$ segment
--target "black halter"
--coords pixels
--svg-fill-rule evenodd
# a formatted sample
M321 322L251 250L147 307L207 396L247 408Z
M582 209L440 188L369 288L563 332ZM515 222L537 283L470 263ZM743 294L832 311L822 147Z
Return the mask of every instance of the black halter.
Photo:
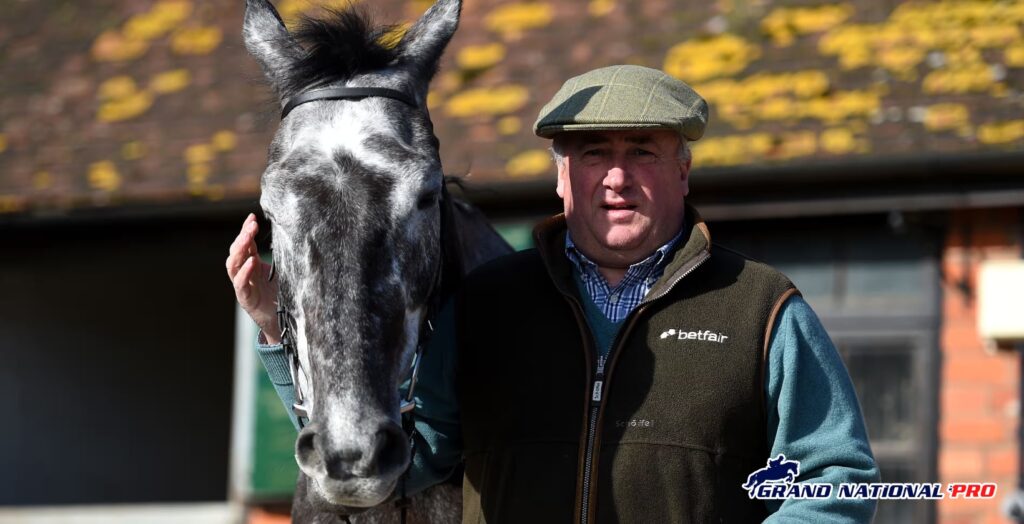
M370 97L378 97L389 98L400 101L412 107L417 107L416 103L408 94L394 89L366 87L362 88L356 87L342 87L338 88L328 88L314 90L302 93L288 99L285 104L281 116L282 121L295 107L305 103L320 100L360 99Z

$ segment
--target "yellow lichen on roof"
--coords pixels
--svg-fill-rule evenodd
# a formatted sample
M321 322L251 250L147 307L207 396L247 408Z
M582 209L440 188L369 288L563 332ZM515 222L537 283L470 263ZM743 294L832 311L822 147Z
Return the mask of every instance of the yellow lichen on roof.
M553 7L548 3L536 1L537 2L519 2L504 4L490 12L485 18L485 26L490 30L507 38L513 38L521 35L523 31L547 26L553 21Z
M97 97L102 102L97 112L97 121L108 123L123 121L140 116L150 109L159 95L165 95L178 92L188 87L191 83L191 73L186 69L175 69L159 73L151 77L146 88L140 90L133 79L125 75L119 75L108 79L101 83L98 90Z
M216 152L225 152L234 150L237 145L237 136L233 131L227 130L222 130L214 134L211 139L211 145Z
M1004 49L1004 63L1009 67L1019 68L1024 67L1024 42L1018 42Z
M149 41L159 38L167 34L185 20L191 12L192 8L191 2L183 0L167 1L158 2L150 11L130 17L125 23L122 30L123 35L130 39Z
M153 76L150 80L149 85L149 90L157 94L163 95L177 92L182 90L189 86L191 82L191 73L186 69L177 69L169 71L163 72Z
M200 196L204 194L206 190L206 183L212 173L212 167L207 163L189 164L186 170L187 185L190 193L194 196Z
M985 144L992 145L996 145L1005 144L1018 141L1024 138L1024 120L1012 120L1009 121L990 123L979 126L977 130L977 136L979 141Z
M706 138L693 144L694 156L702 166L730 166L753 163L761 160L772 161L781 161L812 156L820 152L837 155L849 154L855 152L863 153L869 150L868 142L862 138L850 127L832 127L818 133L812 130L799 130L772 135L764 132L748 134Z
M443 100L443 96L441 93L434 91L429 91L427 97L427 105L428 109L435 109L440 106Z
M969 111L967 105L956 103L942 103L931 105L925 108L925 113L923 122L925 127L928 131L935 132L955 130L960 130L969 125Z
M916 70L917 66L921 63L925 55L925 49L920 47L908 46L897 46L889 48L879 49L876 53L877 63L895 75L898 79L906 81L914 81L917 77Z
M874 65L885 68L904 80L916 79L916 69L931 51L942 53L931 67L949 70L963 68L970 69L972 63L981 61L979 50L999 49L1021 44L1022 34L1019 25L1024 19L1024 2L998 2L969 0L950 2L910 2L899 5L884 22L873 24L855 24L839 26L827 32L818 43L821 54L838 56L840 67L847 70Z
M827 96L809 100L801 109L801 115L805 118L817 119L823 122L832 124L849 119L867 119L878 111L881 106L881 98L878 93L867 90L850 90L836 92Z
M91 48L91 55L94 60L100 61L119 62L132 60L141 56L148 50L149 45L148 41L131 39L127 38L118 31L110 30L102 33L94 42Z
M452 95L445 105L445 111L447 115L455 117L473 117L483 115L501 115L511 113L523 107L529 98L528 90L524 87L517 85L504 85L490 88L481 88L469 89Z
M212 146L206 143L195 144L186 148L184 154L186 161L190 164L206 163L212 161L215 155L215 152Z
M785 133L777 137L775 147L766 155L768 159L777 160L787 160L800 157L810 156L816 153L818 149L818 143L817 134L813 131L794 131L796 132Z
M222 32L219 27L211 26L197 26L193 27L182 28L174 32L171 39L171 48L174 53L181 55L204 55L208 54L218 47L222 41L223 37Z
M16 195L0 195L0 213L16 213L21 211L26 208L27 197Z
M187 167L186 176L190 194L194 196L202 196L207 192L208 188L206 183L212 173L212 167L208 164L194 164Z
M889 20L894 23L905 25L917 25L924 24L935 27L961 27L966 24L1013 23L1024 23L1024 4L1018 1L998 2L983 0L959 0L957 1L929 2L910 2L898 5L891 14Z
M466 46L459 50L456 56L456 62L460 68L470 70L476 70L487 69L496 65L502 61L506 55L506 49L503 44L495 42L490 44Z
M198 186L204 183L209 177L212 172L212 169L208 163L200 163L198 164L190 164L187 169L186 174L190 186Z
M130 119L138 116L146 112L153 105L154 97L150 92L145 90L132 93L126 96L110 100L101 104L97 113L97 118L100 122L111 123Z
M716 109L720 118L738 128L745 128L757 121L775 121L794 122L805 119L812 119L832 124L849 119L866 119L879 109L881 96L878 92L867 90L830 91L830 82L825 72L816 69L781 74L759 73L744 79L720 79L698 85L694 88Z
M150 10L130 17L119 30L108 30L99 35L93 43L91 50L92 57L98 61L128 61L140 57L148 50L150 42L169 33L186 20L193 10L193 3L188 0L162 0L155 3Z
M100 190L108 192L116 191L121 185L121 177L115 165L110 161L106 161L93 162L89 167L87 176L90 187Z
M506 165L506 174L512 178L523 178L539 176L547 172L553 172L552 158L547 150L541 149L532 149L518 154L509 160Z
M738 36L729 33L716 36L690 40L677 44L668 50L663 67L665 72L686 82L700 82L714 78L734 75L742 71L761 54L760 48Z
M758 73L742 79L720 79L693 86L710 104L720 104L733 103L747 105L782 96L801 98L808 98L822 95L829 91L830 83L827 73L819 70L804 70L788 73Z
M778 46L789 46L798 36L826 31L844 22L855 11L850 4L844 4L826 5L813 7L777 8L768 14L761 22L762 29L771 37L774 44Z
M52 187L53 183L53 177L49 171L42 170L37 172L33 176L33 188L38 191L43 191Z
M958 94L991 91L997 84L996 78L990 65L980 63L953 69L941 69L930 72L922 82L922 91L927 94L941 94L945 93Z
M867 141L857 137L852 129L843 127L824 129L819 138L820 149L825 152L836 155L845 155L857 152L865 153L869 150Z
M616 0L590 0L587 8L588 14L594 17L603 17L611 13L614 9L616 5Z
M498 120L497 125L497 129L498 133L505 136L509 136L517 134L520 130L522 126L521 121L518 117L511 116L507 116Z
M743 135L731 135L705 138L692 144L693 156L701 166L726 166L743 164L762 158L771 150L774 144L774 138L768 133L754 133Z
M134 79L126 75L119 75L110 78L102 82L99 87L97 95L100 100L110 100L124 98L135 94L138 90Z
M222 198L225 191L223 186L216 184L208 185L207 183L213 172L213 163L216 159L218 154L234 150L237 146L237 136L235 132L230 130L220 130L213 134L208 142L191 144L184 150L183 155L187 165L185 174L189 193L193 196L202 196L215 200Z
M141 159L145 156L146 148L142 142L135 140L123 144L121 148L121 155L124 160L132 161Z

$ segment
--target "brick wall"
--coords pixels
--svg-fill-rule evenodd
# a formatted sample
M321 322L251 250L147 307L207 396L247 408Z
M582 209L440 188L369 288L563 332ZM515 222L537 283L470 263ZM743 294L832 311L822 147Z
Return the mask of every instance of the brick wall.
M1000 503L1017 487L1018 447L1017 429L1019 424L1020 376L1017 352L989 349L977 332L976 292L980 262L992 259L1019 259L1021 255L1020 235L1021 211L1013 209L955 212L943 255L943 324L941 330L942 371L940 385L939 448L938 466L940 482L982 481L998 483L999 489L996 499L977 501L945 499L938 504L939 522L954 524L1008 522L1001 514Z

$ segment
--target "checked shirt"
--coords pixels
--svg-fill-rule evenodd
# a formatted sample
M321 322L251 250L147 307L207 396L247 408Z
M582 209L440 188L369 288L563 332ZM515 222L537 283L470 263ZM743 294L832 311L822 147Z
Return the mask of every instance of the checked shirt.
M631 265L618 285L613 290L605 278L599 273L597 265L576 248L570 234L566 232L565 249L566 255L580 275L586 289L594 303L611 322L620 322L641 302L656 281L661 277L668 262L668 256L681 237L685 228L681 228L677 235L646 258Z

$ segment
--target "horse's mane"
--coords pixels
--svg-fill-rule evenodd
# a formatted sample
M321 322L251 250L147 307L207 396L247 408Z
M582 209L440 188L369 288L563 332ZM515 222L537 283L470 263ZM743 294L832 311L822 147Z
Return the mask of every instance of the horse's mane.
M346 80L359 73L385 68L396 59L398 52L395 46L390 46L383 42L385 35L394 30L396 26L376 25L367 11L359 6L352 6L343 10L325 9L325 14L315 17L303 16L297 29L292 33L293 37L305 47L306 53L303 58L294 62L289 69L284 87L287 92L296 93L312 85L319 85Z

